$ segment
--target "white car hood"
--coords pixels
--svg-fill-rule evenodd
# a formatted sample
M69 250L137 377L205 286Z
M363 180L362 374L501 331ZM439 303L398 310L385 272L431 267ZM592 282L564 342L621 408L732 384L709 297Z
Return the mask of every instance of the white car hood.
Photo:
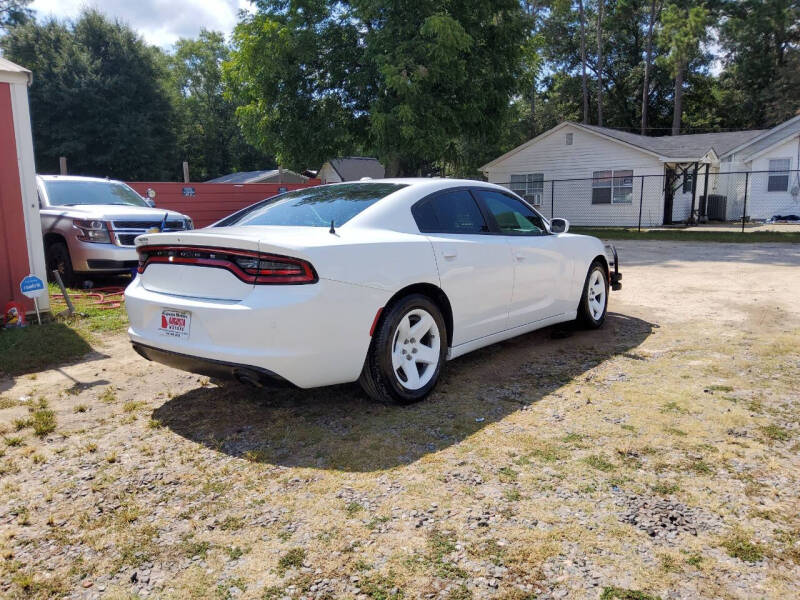
M186 218L181 213L165 209L146 207L115 205L76 205L72 206L55 206L41 209L40 213L80 219L114 220L119 219L144 220L162 220L166 212L169 219Z

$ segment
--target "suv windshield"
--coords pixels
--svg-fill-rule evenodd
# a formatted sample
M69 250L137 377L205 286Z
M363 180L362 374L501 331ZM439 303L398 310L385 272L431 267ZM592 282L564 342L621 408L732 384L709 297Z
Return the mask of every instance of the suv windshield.
M303 226L319 227L340 226L376 202L406 186L401 184L387 183L360 183L354 183L315 187L290 192L263 201L245 209L219 222L215 226L250 225Z
M120 182L106 181L44 180L49 205L54 206L89 205L124 205L148 207L144 199L128 186Z

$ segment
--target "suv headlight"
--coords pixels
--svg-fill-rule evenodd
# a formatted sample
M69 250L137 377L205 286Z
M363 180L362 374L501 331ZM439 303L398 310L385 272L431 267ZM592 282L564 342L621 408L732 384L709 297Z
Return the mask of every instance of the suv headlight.
M78 231L77 238L82 241L101 243L111 243L109 232L105 222L98 220L85 220L75 219L72 224Z

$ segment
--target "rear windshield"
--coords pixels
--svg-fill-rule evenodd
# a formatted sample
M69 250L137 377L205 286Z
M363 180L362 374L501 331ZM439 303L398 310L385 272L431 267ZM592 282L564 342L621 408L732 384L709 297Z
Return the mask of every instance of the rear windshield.
M263 201L245 209L217 223L217 227L237 225L308 226L317 227L330 227L332 222L337 227L342 225L379 200L405 187L405 185L390 183L372 183L361 182L308 188L286 193Z
M93 205L124 205L148 207L144 199L128 186L120 182L104 181L45 180L44 185L46 190L48 202L52 206Z

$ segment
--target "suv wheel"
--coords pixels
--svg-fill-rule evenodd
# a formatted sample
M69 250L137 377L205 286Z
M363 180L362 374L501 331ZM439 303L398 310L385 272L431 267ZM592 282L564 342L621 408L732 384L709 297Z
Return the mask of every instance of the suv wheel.
M426 296L419 294L413 294L393 303L384 312L375 331L359 382L367 394L374 399L386 403L403 405L422 400L433 390L441 374L447 352L447 334L444 319L437 305Z
M45 254L48 277L49 280L53 280L52 272L57 269L65 286L70 287L74 286L75 282L75 277L68 249L64 242L54 242L47 246Z

